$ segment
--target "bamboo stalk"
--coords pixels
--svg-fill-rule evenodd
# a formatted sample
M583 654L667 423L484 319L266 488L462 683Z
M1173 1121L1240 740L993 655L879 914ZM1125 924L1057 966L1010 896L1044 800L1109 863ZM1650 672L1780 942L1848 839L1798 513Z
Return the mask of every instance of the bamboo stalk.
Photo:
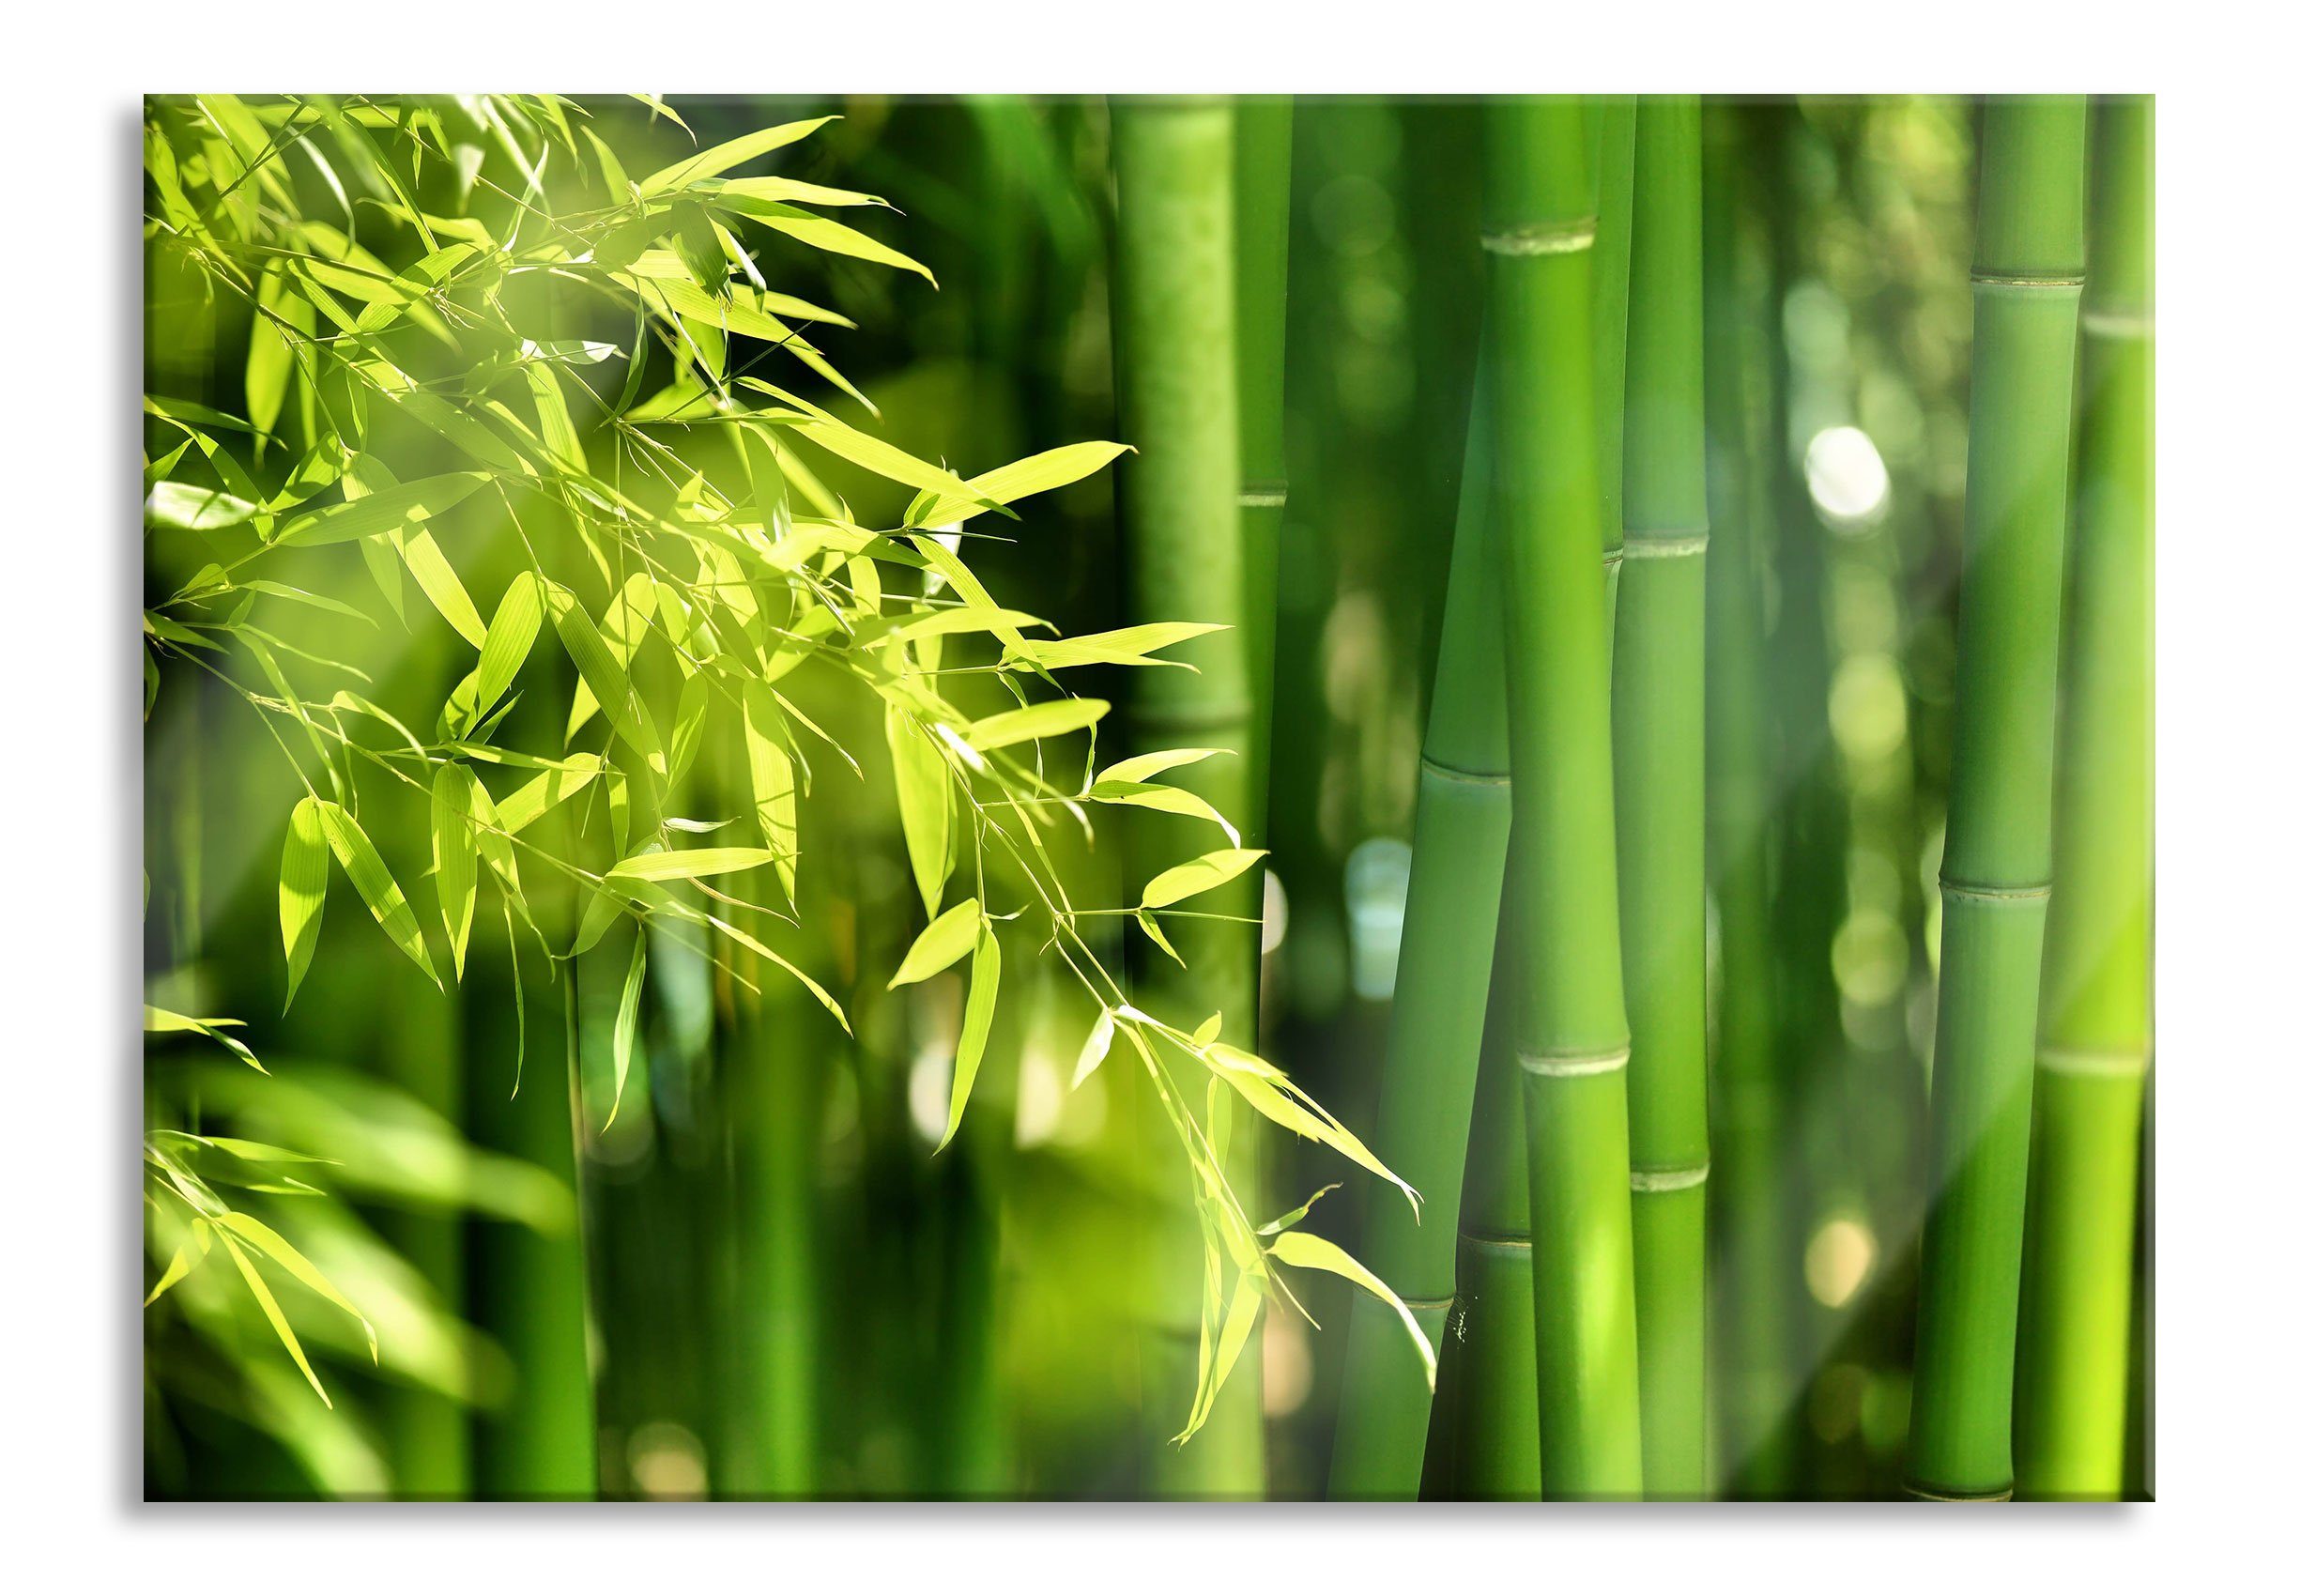
M1138 672L1130 709L1133 732L1144 747L1189 745L1236 749L1241 758L1207 760L1172 775L1229 817L1252 816L1254 710L1246 621L1249 588L1241 524L1234 233L1234 114L1226 100L1176 97L1122 101L1112 109L1118 200L1115 313L1123 436L1139 450L1122 476L1133 614L1142 620L1215 622L1230 628L1183 644L1166 654L1197 669ZM1155 1496L1257 1496L1265 1490L1258 1357L1248 1349L1202 1429L1186 1446L1169 1441L1188 1413L1195 1380L1203 1268L1199 1234L1171 1133L1147 1089L1136 1093L1144 1186L1155 1194L1144 1339L1146 1489ZM1253 1045L1261 878L1250 870L1193 906L1233 919L1176 918L1165 924L1187 969L1137 946L1155 1005L1192 1022L1219 1011L1226 1039ZM1202 837L1185 822L1144 813L1127 864L1133 883L1204 849ZM1229 1179L1250 1209L1258 1202L1253 1137L1242 1122L1231 1151Z
M1974 273L1975 326L1968 495L1947 834L1941 870L1942 947L1929 1169L1934 1198L1923 1241L1908 1482L1916 1494L1962 1499L2001 1497L2012 1489L2011 1405L2039 976L2050 865L2053 717L2074 359L2083 258L2084 105L2071 97L1991 100L1985 112Z
M1447 1373L1457 1373L1449 1480L1453 1496L1471 1500L1536 1500L1543 1490L1532 1220L1526 1125L1517 1064L1510 974L1521 967L1512 923L1521 884L1514 865L1505 878L1493 968L1497 980L1485 1012L1465 1175L1457 1266L1459 1282Z
M2095 184L2093 243L2082 316L2086 389L2075 521L2068 555L2061 744L2053 844L2054 896L2047 918L2036 1065L2029 1252L2023 1284L2016 1475L2024 1496L2111 1498L2122 1494L2143 1087L2151 1061L2152 779L2148 747L2153 699L2153 101L2138 98L2102 100L2093 111Z
M1234 817L1250 846L1266 846L1267 768L1273 698L1278 559L1288 490L1284 453L1284 379L1293 105L1290 96L1255 96L1235 103L1235 176L1236 339L1239 435L1239 517L1245 547L1249 661L1254 705L1249 813Z
M1521 893L1511 899L1517 1052L1526 1118L1543 1484L1552 1497L1635 1496L1641 1489L1625 1068L1630 1050L1621 983L1592 318L1594 207L1578 103L1565 98L1496 101L1488 107L1487 234L1495 457L1495 538L1503 551L1510 769L1540 776L1512 783L1512 865Z
M1492 478L1482 377L1474 395L1430 715L1420 765L1411 874L1401 937L1398 975L1373 1145L1424 1198L1419 1222L1400 1204L1376 1204L1370 1212L1364 1261L1407 1301L1442 1358L1455 1293L1454 1253L1509 829L1506 715L1492 684L1500 662L1498 591L1486 522ZM1329 1488L1336 1498L1413 1497L1421 1479L1433 1396L1417 1354L1386 1305L1362 1296L1353 1305ZM1517 1129L1515 1105L1504 1099L1505 1123ZM1508 1183L1523 1205L1524 1181Z
M1792 1178L1784 1148L1784 1098L1777 1079L1767 844L1770 795L1757 533L1769 474L1756 469L1748 423L1751 372L1745 344L1750 317L1740 257L1739 180L1746 111L1737 104L1710 105L1702 194L1706 412L1712 444L1708 498L1712 531L1707 564L1709 874L1717 907L1713 1236L1717 1320L1714 1350L1720 1489L1735 1496L1777 1499L1788 1491L1789 1429L1798 1409L1790 1316L1805 1291L1791 1208Z
M1706 1075L1706 918L1702 785L1687 774L1703 768L1702 665L1707 517L1701 327L1699 104L1689 97L1646 97L1636 115L1635 249L1631 266L1623 480L1624 552L1614 656L1613 714L1623 984L1634 1048L1628 1074L1632 1209L1635 1238L1638 1373L1646 1490L1650 1496L1694 1499L1705 1494L1705 1237L1709 1169Z
M1589 98L1584 101L1588 157L1592 163L1599 227L1592 253L1594 279L1595 399L1599 445L1599 488L1608 625L1617 614L1618 587L1624 553L1624 431L1638 143L1638 96L1616 95Z

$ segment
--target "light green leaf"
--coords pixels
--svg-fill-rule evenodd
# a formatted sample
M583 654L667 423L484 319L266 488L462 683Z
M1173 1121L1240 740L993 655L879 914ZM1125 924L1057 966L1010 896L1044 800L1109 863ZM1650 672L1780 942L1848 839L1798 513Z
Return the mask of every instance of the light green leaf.
M1215 624L1173 622L1140 625L1069 638L1031 640L1022 650L1008 649L1008 658L1024 658L1048 669L1103 664L1194 668L1180 662L1149 657L1158 650L1225 628Z
M183 530L211 530L237 525L254 514L257 507L247 500L220 490L164 480L153 485L146 500L146 518L155 525Z
M783 124L758 130L701 151L665 167L639 181L637 188L642 198L653 199L720 174L805 137L836 117L827 116ZM649 102L670 115L668 108L651 99Z
M430 959L419 928L405 895L357 820L337 802L319 800L319 813L324 831L335 857L378 923L397 946L443 990L443 985Z
M981 926L971 972L970 984L954 1067L947 1125L936 1152L946 1148L957 1133L983 1056L994 1014L1001 972L1001 953L993 928L987 922Z
M515 835L556 804L580 790L601 773L604 764L596 754L581 753L569 756L564 768L548 770L516 790L498 806L502 830Z
M483 720L515 679L529 653L540 630L543 606L541 588L532 572L520 571L510 582L485 632L475 674L470 702L461 720L466 728Z
M978 751L986 752L1020 742L1062 735L1093 726L1106 715L1111 706L1107 700L1079 698L1053 699L989 716L974 723L967 732L967 742Z
M744 738L753 799L753 812L765 844L776 856L775 867L787 896L795 899L795 871L798 850L798 806L795 765L784 744L784 729L772 688L763 682L749 679L744 683Z
M920 262L848 225L803 212L760 216L764 224L815 249L915 272L939 287L932 272Z
M786 429L875 474L909 486L963 499L970 496L967 484L952 472L922 461L881 438L860 431L826 415L790 422ZM998 507L985 504L979 508L993 509Z
M428 530L418 529L397 540L400 553L419 587L455 631L475 647L483 647L488 632L465 588Z
M1421 1358L1429 1386L1434 1390L1436 1361L1434 1350L1413 1313L1388 1285L1338 1246L1314 1235L1287 1228L1272 1239L1266 1251L1269 1256L1282 1263L1334 1273L1366 1290L1389 1306L1399 1315Z
M435 883L457 976L462 977L476 903L478 874L477 844L470 822L473 778L465 766L451 762L440 767L432 790L431 819Z
M1240 834L1208 801L1188 790L1155 784L1113 780L1106 776L1096 782L1086 796L1096 802L1147 808L1206 820L1220 827L1234 848L1241 842Z
M1214 889L1242 874L1266 854L1267 850L1234 849L1215 851L1158 874L1144 888L1142 898L1142 908L1161 908Z
M604 1129L613 1124L627 1080L636 1031L639 999L643 989L646 961L646 937L643 928L634 939L631 961L625 976L613 1034L614 1097Z
M229 1210L213 1217L213 1224L255 1246L297 1281L358 1321L366 1336L372 1361L378 1359L379 1350L375 1327L309 1260L276 1232L248 1214Z
M665 754L623 668L579 602L570 591L556 583L549 583L545 597L556 630L578 672L615 730L635 748L656 775L668 776Z
M946 969L975 944L982 921L979 901L971 897L931 920L905 955L893 979L888 984L890 989L926 979Z
M1074 1069L1071 1085L1074 1090L1093 1074L1107 1056L1114 1036L1115 1016L1107 1008L1100 1011L1081 1051Z
M885 711L885 732L891 753L898 809L909 855L923 901L930 914L938 913L950 865L950 773L930 737L907 714L891 703Z
M291 811L282 862L279 888L279 909L287 969L287 990L284 1011L290 1004L310 963L321 927L328 877L329 852L317 798L306 796Z
M1096 473L1131 447L1124 444L1098 441L1071 444L1033 455L967 480L965 496L943 499L924 506L915 506L905 521L912 525L942 526L962 521L980 513L980 499L1008 506L1016 499L1064 486Z
M636 881L657 882L690 879L737 872L774 863L775 855L765 848L722 847L640 853L617 862L608 875Z
M311 1365L288 1321L251 1259L237 1242L227 1234L218 1236L239 1271L252 1295L284 1345L323 1404L331 1409L332 1403Z
M490 478L484 471L451 472L392 486L291 517L273 541L282 546L311 546L373 537L420 523L455 505Z

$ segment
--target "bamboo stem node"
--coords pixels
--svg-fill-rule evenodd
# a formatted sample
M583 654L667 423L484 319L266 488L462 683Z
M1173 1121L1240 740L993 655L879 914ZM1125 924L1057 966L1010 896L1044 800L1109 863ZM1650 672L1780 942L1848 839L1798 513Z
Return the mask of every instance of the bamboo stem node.
M1517 1056L1520 1067L1528 1074L1555 1078L1596 1076L1625 1069L1630 1058L1630 1049L1625 1048L1598 1054L1555 1054L1520 1051Z
M1705 528L1700 529L1647 531L1632 529L1627 531L1621 553L1626 558L1649 559L1675 558L1705 554L1709 545L1709 532Z
M1673 1168L1631 1169L1630 1187L1633 1192L1664 1192L1693 1189L1705 1185L1710 1177L1710 1164L1705 1161L1697 1165Z
M1420 761L1422 770L1438 778L1462 784L1507 787L1511 780L1507 770L1495 772L1479 771L1452 765L1425 753Z
M2035 1062L2038 1068L2061 1075L2111 1078L2129 1078L2146 1075L2152 1061L2154 1048L2098 1050L2039 1046Z
M1250 483L1242 484L1237 497L1239 507L1246 509L1284 509L1288 501L1289 486L1285 482L1270 483Z
M1943 875L1938 882L1943 898L1954 898L1979 902L2001 901L2034 901L2049 898L2052 885L2048 882L2022 884L1995 884L1957 882Z
M1530 1251L1532 1237L1525 1234L1504 1234L1480 1231L1464 1227L1458 1233L1461 1243L1484 1251L1508 1252Z
M1530 256L1571 253L1592 249L1597 238L1597 218L1593 216L1563 221L1539 221L1482 235L1481 245L1489 253L1508 256Z
M1970 280L1975 291L2007 289L2036 292L2057 296L2079 294L2084 284L2083 275L2034 275L1973 271Z

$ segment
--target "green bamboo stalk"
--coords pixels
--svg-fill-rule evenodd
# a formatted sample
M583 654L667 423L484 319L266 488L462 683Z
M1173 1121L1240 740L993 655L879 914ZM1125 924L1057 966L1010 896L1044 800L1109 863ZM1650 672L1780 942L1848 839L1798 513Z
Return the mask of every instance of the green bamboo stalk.
M1512 924L1521 886L1513 865L1506 871L1492 968L1497 977L1485 1012L1464 1189L1458 1258L1458 1291L1445 1369L1456 1393L1449 1469L1451 1495L1472 1500L1536 1500L1543 1491L1535 1277L1526 1120L1515 1050L1510 974L1523 966Z
M1505 555L1505 652L1511 770L1541 773L1512 787L1513 897L1515 1038L1526 1120L1543 1481L1551 1497L1634 1496L1642 1491L1625 1070L1630 1050L1621 982L1592 318L1594 207L1578 103L1563 99L1495 101L1488 109L1488 323L1495 348L1495 537Z
M1419 773L1413 854L1374 1146L1424 1198L1418 1223L1403 1205L1377 1204L1370 1211L1363 1260L1409 1304L1442 1358L1455 1292L1455 1246L1509 827L1506 714L1492 684L1500 663L1499 590L1486 525L1492 476L1482 377L1473 398L1434 689ZM1328 1492L1337 1498L1411 1498L1421 1481L1432 1399L1418 1355L1387 1307L1364 1296L1353 1303ZM1515 1105L1504 1099L1505 1123L1517 1128ZM1510 1182L1521 1207L1526 1185Z
M1599 488L1608 625L1616 615L1624 545L1624 434L1631 285L1638 146L1638 97L1617 95L1587 98L1584 102L1585 125L1596 192L1597 238L1593 246L1595 355L1595 399L1599 445Z
M817 1006L733 951L759 991L735 994L739 1018L722 1033L731 1198L732 1324L739 1342L728 1404L743 1416L729 1435L716 1484L720 1495L738 1498L803 1499L820 1483L817 1396L820 1332L816 1199L821 1085L839 1039Z
M1249 584L1241 524L1234 237L1234 115L1227 100L1175 97L1118 102L1112 109L1118 209L1114 308L1123 436L1138 449L1121 478L1133 611L1137 619L1211 621L1228 627L1168 652L1197 669L1138 672L1130 710L1133 733L1144 747L1192 745L1236 749L1241 758L1204 760L1173 775L1227 816L1253 815L1253 698L1246 622ZM1179 1448L1169 1440L1187 1417L1195 1382L1203 1270L1199 1233L1174 1141L1151 1092L1136 1093L1143 1186L1158 1195L1147 1263L1143 1389L1147 1493L1164 1496L1257 1496L1265 1491L1258 1351L1244 1354L1200 1434ZM1254 1034L1261 877L1250 870L1193 906L1234 920L1174 917L1163 923L1187 968L1137 945L1152 1005L1190 1023L1219 1011L1226 1037L1250 1047ZM1144 813L1127 864L1133 883L1204 849L1203 828ZM1231 1151L1229 1179L1250 1209L1258 1200L1251 1128L1241 1122Z
M2053 843L2054 895L2047 918L2036 1065L2029 1252L2023 1284L2016 1479L2024 1496L2113 1497L2121 1495L2143 1088L2152 1055L2153 795L2148 746L2153 702L2153 101L2135 98L2102 100L2093 111L2093 239L2082 315L2086 388L2075 522L2068 555L2061 744Z
M1993 99L1984 113L1974 274L1975 318L1970 437L1951 785L1941 882L1943 922L1929 1172L1934 1200L1924 1233L1907 1481L1915 1494L1960 1499L2004 1497L2012 1489L2011 1404L2040 965L2049 883L2054 700L2074 362L2083 257L2084 103L2062 97Z
M1775 1500L1788 1493L1789 1428L1798 1408L1789 1315L1804 1293L1784 1143L1785 1097L1777 1081L1767 848L1770 796L1757 535L1766 475L1755 468L1748 422L1751 371L1745 343L1751 315L1740 267L1739 190L1745 110L1728 101L1710 105L1703 176L1704 371L1712 453L1708 482L1711 539L1708 555L1707 766L1710 876L1718 915L1712 1225L1717 1321L1714 1354L1720 1488L1735 1496Z
M588 1499L596 1495L595 1424L588 1358L583 1254L573 1198L575 1157L561 1063L566 1048L563 990L522 954L525 1021L507 1001L463 1005L466 1053L479 1065L467 1083L466 1101L476 1142L549 1171L568 1185L570 1203L566 1231L545 1234L507 1222L475 1223L470 1230L467 1280L474 1323L498 1340L511 1358L515 1384L501 1409L481 1414L473 1428L473 1492L483 1499ZM483 927L473 937L469 981L474 990L510 995L510 948ZM524 1022L527 1044L515 1093L510 1067Z
M1293 102L1286 95L1242 98L1235 105L1235 174L1236 330L1241 532L1245 542L1249 658L1254 707L1249 813L1234 817L1250 846L1266 846L1267 767L1273 701L1278 559L1288 488L1284 453L1284 384Z
M1635 1239L1638 1373L1646 1491L1654 1497L1696 1498L1704 1495L1707 1118L1706 919L1703 788L1687 774L1701 769L1703 732L1702 665L1707 515L1701 328L1699 101L1675 96L1645 98L1636 116L1635 248L1631 267L1623 481L1624 552L1614 656L1613 713L1623 983L1634 1048L1628 1074L1632 1210Z

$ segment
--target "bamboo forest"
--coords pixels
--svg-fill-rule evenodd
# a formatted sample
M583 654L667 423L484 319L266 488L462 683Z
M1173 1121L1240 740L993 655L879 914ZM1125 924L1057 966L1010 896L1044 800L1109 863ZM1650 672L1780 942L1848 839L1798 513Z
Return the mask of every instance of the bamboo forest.
M142 1462L146 1500L2144 1500L2154 1498L2154 104L2150 97L584 96L157 95L142 100Z

